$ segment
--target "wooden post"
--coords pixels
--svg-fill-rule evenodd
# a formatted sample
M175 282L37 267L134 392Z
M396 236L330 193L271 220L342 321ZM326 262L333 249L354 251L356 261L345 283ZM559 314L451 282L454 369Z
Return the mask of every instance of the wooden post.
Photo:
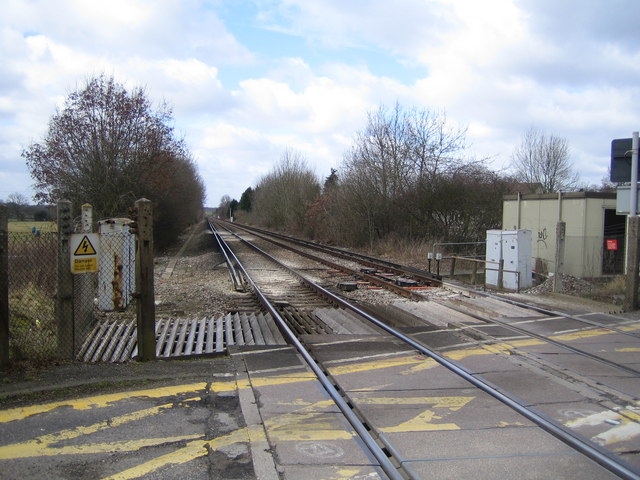
M454 256L451 260L451 264L450 277L453 278L455 273L456 261L457 260Z
M477 274L478 264L479 262L474 259L472 263L473 264L472 269L471 285L475 285L477 281Z
M58 351L62 358L73 359L74 353L73 299L73 280L70 265L69 241L72 230L71 202L62 199L57 206L58 249L57 268L56 317L58 328Z
M627 226L628 230L627 235L626 279L626 287L625 304L624 306L626 311L633 311L637 310L638 306L639 262L640 258L639 248L640 232L640 216L628 216Z
M9 366L9 326L8 265L8 213L6 205L0 205L0 370Z
M154 360L156 347L155 330L155 316L153 238L153 218L152 201L143 198L135 202L136 214L136 225L134 229L137 233L136 254L137 325L138 359L142 361Z
M497 287L499 291L503 289L503 284L504 264L504 260L500 258L498 266L498 283Z

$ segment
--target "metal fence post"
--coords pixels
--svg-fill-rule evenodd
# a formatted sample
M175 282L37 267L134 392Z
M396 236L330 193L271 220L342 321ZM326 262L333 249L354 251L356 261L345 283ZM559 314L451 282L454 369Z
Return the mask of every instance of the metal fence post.
M72 230L71 202L66 200L60 200L57 205L58 252L57 265L56 317L58 328L58 350L62 358L73 359L74 353L73 303L73 280L70 265L69 241Z
M136 253L137 326L138 356L139 360L146 361L155 359L156 342L155 335L155 314L153 246L153 218L152 201L143 198L135 202L137 226L135 228L137 234Z
M9 316L8 275L8 211L6 205L0 205L0 369L6 368L9 364Z

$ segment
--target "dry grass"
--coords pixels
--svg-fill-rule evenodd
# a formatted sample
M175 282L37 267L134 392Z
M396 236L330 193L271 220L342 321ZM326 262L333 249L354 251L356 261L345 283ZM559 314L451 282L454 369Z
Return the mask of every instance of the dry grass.
M433 251L433 241L419 240L409 240L405 238L392 236L385 239L377 241L373 246L371 250L366 253L400 263L410 265L419 266L423 266L427 264L427 254Z
M598 279L594 281L590 297L597 300L615 304L623 304L626 288L626 279L624 275L618 275L613 277Z
M43 233L48 232L57 232L57 225L55 222L45 221L35 222L37 221L8 221L8 228L10 233L31 233L34 227Z

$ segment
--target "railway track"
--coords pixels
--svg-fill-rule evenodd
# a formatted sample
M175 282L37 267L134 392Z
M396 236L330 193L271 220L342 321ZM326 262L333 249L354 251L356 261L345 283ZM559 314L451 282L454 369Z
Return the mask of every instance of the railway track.
M230 269L245 280L288 339L299 351L365 444L388 478L427 478L414 466L423 464L411 461L409 449L404 448L408 432L385 426L384 414L379 407L385 405L383 395L372 398L372 392L381 385L398 385L398 375L392 371L377 372L372 384L362 385L352 378L346 382L335 373L337 365L354 364L366 357L390 360L417 353L425 358L423 368L430 369L432 362L448 370L437 379L467 393L455 396L460 408L472 399L494 412L509 407L509 425L527 426L533 439L545 432L588 459L577 462L578 469L591 469L593 461L618 478L640 478L637 462L637 437L617 448L604 448L610 429L590 436L603 441L598 443L584 439L580 429L589 423L589 414L568 420L561 414L572 408L602 416L606 409L610 427L624 426L631 431L638 428L638 357L590 351L589 343L579 341L607 335L633 352L637 345L637 323L611 316L597 318L575 315L565 315L516 302L505 303L501 298L470 291L448 298L430 289L442 284L441 279L425 272L338 252L304 244L293 245L293 239L267 237L267 232L245 231L241 233L218 233L219 243L227 245ZM412 300L431 300L388 302L382 306L347 300L353 293L339 288L342 283L359 285L375 285ZM485 426L488 443L494 442L491 435L501 437L516 433L517 429L499 430ZM370 328L357 333L341 326L349 322L339 317L348 311L351 324ZM265 261L267 248L275 256L286 256L286 262ZM400 391L430 390L429 386L396 387ZM414 420L411 435L416 436L420 421ZM335 334L345 334L344 340L335 340ZM351 275L349 282L338 275ZM421 401L412 396L408 403ZM481 354L486 362L476 362Z

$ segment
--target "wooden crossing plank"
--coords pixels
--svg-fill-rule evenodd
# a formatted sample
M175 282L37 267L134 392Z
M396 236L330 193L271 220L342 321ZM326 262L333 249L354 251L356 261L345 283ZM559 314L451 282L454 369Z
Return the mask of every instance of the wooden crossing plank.
M177 322L179 322L180 326L179 330L180 330L173 354L173 356L178 356L182 354L185 340L187 332L187 322L186 322L178 318Z
M212 353L213 351L214 329L214 321L213 317L210 317L207 321L207 335L205 353Z
M348 321L350 326L353 326L353 333L364 334L378 335L381 333L373 327L372 324L355 313L349 310L340 310L340 312Z
M224 329L226 345L228 346L230 345L234 345L234 341L232 327L232 320L231 313L229 313L225 316L224 321Z
M261 332L264 338L265 345L275 345L276 341L269 327L268 322L264 315L260 311L256 316L259 326Z
M114 329L116 325L116 322L109 322L108 327L104 332L100 342L93 355L91 359L92 362L96 362L100 360L103 352L104 352L110 343L112 334Z
M203 353L204 346L205 330L205 317L197 321L198 330L198 334L195 345L194 353L197 355Z
M161 355L162 349L165 344L168 330L170 326L170 321L167 319L161 319L162 327L161 332L159 336L156 340L156 355L157 357Z
M245 345L245 342L239 313L235 313L233 317L233 321L236 344L241 346Z
M108 322L104 322L97 331L92 342L91 343L84 356L85 361L91 361L93 357L94 352L98 347L103 336L109 326Z
M86 361L87 352L90 348L97 340L98 331L103 327L103 324L97 323L92 329L85 340L79 352L78 353L77 358Z
M348 329L339 322L332 316L331 311L336 309L318 308L313 311L314 315L323 322L329 327L330 327L334 334L347 334L351 333Z
M123 351L135 327L135 323L132 321L128 321L130 322L125 322L126 324L125 330L124 330L116 348L110 360L112 362L123 362L127 360L122 358Z
M171 356L172 351L174 343L177 333L179 325L178 321L174 319L172 322L172 327L171 332L168 338L164 348L163 357L167 357Z
M287 341L282 334L279 328L278 328L270 314L267 313L266 316L269 323L273 327L272 330L273 335L277 345L286 345Z
M216 321L216 352L220 352L224 351L224 344L223 325L224 321L222 317Z
M156 356L163 358L177 357L184 355L200 355L204 353L223 353L228 345L279 345L287 343L269 314L236 312L217 318L205 317L198 319L158 319L155 326L156 336ZM126 362L138 354L137 342L137 326L134 320L106 320L96 325L85 341L82 354L77 357L84 361L97 361Z
M255 341L255 345L265 345L266 343L265 339L263 335L256 315L252 315L248 317L248 318Z
M123 354L123 361L127 361L129 359L134 358L137 354L137 325L133 331L128 343Z
M187 326L189 332L184 347L184 355L191 355L194 346L194 342L196 330L196 320L184 320Z
M245 341L247 345L255 345L255 341L248 317L247 313L241 313L240 316L242 328L244 335Z
M107 348L104 352L101 359L104 362L110 359L113 352L117 346L120 338L125 327L125 324L120 322L114 322L115 329L112 334L109 344Z

